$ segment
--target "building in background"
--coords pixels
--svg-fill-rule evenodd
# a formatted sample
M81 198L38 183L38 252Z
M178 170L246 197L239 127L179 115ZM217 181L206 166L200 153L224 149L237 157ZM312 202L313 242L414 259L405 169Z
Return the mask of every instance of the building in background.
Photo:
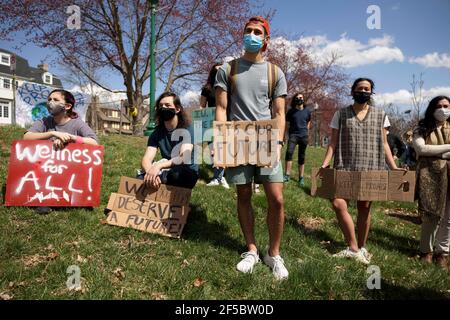
M6 49L0 48L0 124L12 124L13 117L14 91L25 82L33 84L44 85L56 89L62 89L63 87L60 79L49 71L48 64L40 64L35 68L30 66L27 60ZM14 58L15 60L15 72L12 71L14 64ZM15 89L13 86L13 79L15 76Z

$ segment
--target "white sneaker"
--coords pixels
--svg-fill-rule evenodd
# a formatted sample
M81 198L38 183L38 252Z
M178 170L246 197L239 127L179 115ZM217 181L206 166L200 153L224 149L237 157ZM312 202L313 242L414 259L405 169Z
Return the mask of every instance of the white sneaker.
M220 184L220 182L216 179L211 180L208 184L205 185L208 186L219 186Z
M256 193L260 193L260 189L259 184L255 184L254 187L254 191L255 195Z
M228 189L230 188L225 178L223 176L220 182L220 183L224 188Z
M361 250L359 250L356 252L352 251L348 246L345 250L340 251L340 252L333 255L333 257L342 258L347 258L354 259L364 264L368 264L370 263L366 258Z
M273 257L269 256L269 254L266 254L263 259L265 264L269 266L272 270L273 275L274 275L277 280L284 280L288 278L289 273L284 264L284 260L278 255Z
M360 248L360 250L361 254L365 257L368 262L370 263L371 259L373 256L373 255L369 253L365 247L364 247Z
M256 265L260 260L258 253L252 251L248 251L241 254L242 260L238 263L236 267L238 271L245 273L252 273L254 265Z

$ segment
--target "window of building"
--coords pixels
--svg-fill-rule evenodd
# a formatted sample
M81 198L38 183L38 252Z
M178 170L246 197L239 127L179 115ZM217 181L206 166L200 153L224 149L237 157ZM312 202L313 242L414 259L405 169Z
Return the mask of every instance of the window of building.
M10 103L7 101L0 101L0 118L9 118L10 114L9 116Z
M11 89L11 80L6 78L3 78L3 88L6 89Z
M9 54L1 53L0 54L0 64L1 64L5 65L10 66L10 56Z

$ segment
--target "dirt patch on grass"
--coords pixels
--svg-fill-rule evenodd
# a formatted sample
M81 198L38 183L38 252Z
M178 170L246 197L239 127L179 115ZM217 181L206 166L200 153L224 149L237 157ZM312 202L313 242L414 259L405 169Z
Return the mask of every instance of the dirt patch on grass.
M304 230L307 233L309 233L320 229L325 222L325 220L321 218L314 218L307 217L303 218L298 218L297 222L300 228Z

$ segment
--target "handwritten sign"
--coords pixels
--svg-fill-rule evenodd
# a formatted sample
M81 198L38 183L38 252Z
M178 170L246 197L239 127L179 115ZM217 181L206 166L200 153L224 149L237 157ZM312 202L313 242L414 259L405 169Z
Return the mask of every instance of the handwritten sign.
M159 234L171 237L179 238L186 223L189 212L189 203L192 191L191 189L170 186L162 184L158 190L146 187L142 180L125 177L121 177L118 193L112 193L108 202L107 209L111 210L108 215L106 220L107 224L124 227L128 227L142 231Z
M372 201L397 201L414 202L415 176L415 171L402 172L400 171L347 171L331 169L313 168L312 173L311 195L329 199L340 198L351 200Z
M100 203L100 198L102 175L103 153L103 146L70 143L62 150L54 151L52 141L43 141L20 140L12 142L7 182L5 206L90 206L97 207Z
M216 107L209 107L203 109L193 110L191 114L192 119L194 127L194 132L201 132L205 133L207 130L211 130L213 128L213 124L215 117L215 113ZM206 134L207 135L203 134L199 136L202 137L202 141L195 141L195 143L208 142L212 141L212 137Z
M260 167L272 167L276 165L279 132L276 120L267 120L265 121L232 121L222 122L214 121L214 139L213 143L214 151L214 166L219 167L234 167L249 164L256 165Z

